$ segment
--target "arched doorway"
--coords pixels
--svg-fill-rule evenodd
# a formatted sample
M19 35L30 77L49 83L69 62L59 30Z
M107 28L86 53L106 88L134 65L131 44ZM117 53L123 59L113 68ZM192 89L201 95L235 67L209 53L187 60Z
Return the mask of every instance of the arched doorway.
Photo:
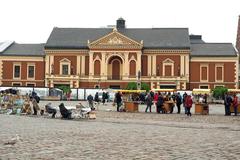
M122 71L122 66L123 62L121 58L118 56L113 56L109 58L108 63L108 79L116 80L120 80L121 79Z
M117 59L116 59L112 61L112 79L115 80L119 80L120 78L120 61Z

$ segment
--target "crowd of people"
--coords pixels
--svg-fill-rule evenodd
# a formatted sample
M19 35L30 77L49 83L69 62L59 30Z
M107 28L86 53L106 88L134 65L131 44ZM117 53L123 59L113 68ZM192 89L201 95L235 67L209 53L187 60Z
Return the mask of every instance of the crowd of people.
M225 116L230 116L231 114L230 107L232 104L234 111L234 115L237 116L238 110L238 98L235 93L233 96L233 98L230 94L226 93L224 97L225 114Z
M159 113L167 113L167 111L164 105L165 102L168 101L172 101L170 108L170 112L168 113L173 113L173 111L176 103L177 109L177 113L180 114L181 112L181 107L182 103L184 108L185 108L185 114L188 114L186 115L191 116L191 110L193 102L192 99L191 95L187 95L187 93L185 92L182 97L179 92L171 94L170 92L168 93L163 93L159 92L155 93L151 91L146 95L146 102L145 102L147 106L145 110L146 113L149 109L149 112L152 112L151 107L152 109L152 105L155 105L156 107L156 112Z
M184 111L187 116L191 116L191 110L193 103L193 99L191 95L186 93L182 94L182 95L178 92L172 92L174 93L166 92L155 92L151 91L147 93L144 92L129 96L131 97L131 101L137 101L142 104L146 104L145 112L152 112L152 106L154 105L156 109L156 113L160 113L162 114L169 113L173 113L175 107L177 109L176 113L179 114L181 113L181 107L183 107ZM44 111L40 108L38 104L40 100L39 96L34 91L29 94L23 95L25 96L21 96L14 90L9 90L7 91L2 91L0 94L0 98L1 108L5 108L8 110L14 111L13 106L21 106L19 112L21 113L37 115L39 111L41 115L46 111L47 113L52 114L52 118L54 118L57 112L56 108L51 105L49 102L45 107ZM99 92L96 92L95 95L89 94L87 98L88 103L91 110L95 110L95 107L102 103L104 106L106 102L110 102L110 98L109 93L103 90L99 96ZM235 93L232 97L230 94L226 93L224 97L225 115L228 116L233 112L234 112L235 117L238 113L238 98ZM121 112L126 111L123 104L123 99L124 95L119 90L114 97L113 103L116 107L117 112ZM207 94L201 95L197 95L197 102L207 104ZM62 105L59 105L60 110L62 115L66 115L66 117L70 117L68 116L72 114ZM170 107L166 108L165 104L169 102ZM233 111L230 109L233 105Z

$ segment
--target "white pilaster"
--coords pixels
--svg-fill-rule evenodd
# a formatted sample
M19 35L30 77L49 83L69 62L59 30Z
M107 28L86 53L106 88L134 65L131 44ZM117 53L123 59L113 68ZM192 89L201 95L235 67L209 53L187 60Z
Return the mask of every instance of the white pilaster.
M54 56L52 54L49 58L49 73L51 73L51 68L52 70L51 66L54 65ZM55 70L54 73L56 72Z
M105 61L106 57L106 53L104 52L103 52L101 54L102 59L101 62L101 77L103 77L107 75L106 70L106 65L107 65Z
M50 68L49 70L50 63L49 65L50 61L49 63L49 57L50 56L46 55L45 60L45 74L49 74L50 72Z
M81 69L80 71L81 67L81 64L80 66L81 62L81 56L79 55L77 55L77 64L76 68L77 66L76 71L77 72L76 75L80 75Z
M136 71L138 74L138 71L141 71L141 58L142 52L140 51L141 52L137 52L137 62Z
M153 55L152 58L152 75L155 76L156 76L156 55Z
M183 75L185 75L184 68L185 64L184 66L184 56L182 54L180 57L180 76Z
M189 75L190 77L189 72L189 62L190 64L189 59L189 55L188 55L186 56L185 57L185 61L186 59L185 64L186 67L185 70L186 68L185 72L187 76L187 81L189 81Z
M93 73L94 68L93 63L93 52L90 51L89 54L89 77L92 77L94 72Z
M147 59L148 67L148 71L147 75L150 76L151 76L151 68L152 64L151 66L152 60L151 54L150 56L149 54Z
M129 53L125 52L124 55L125 59L124 64L124 76L128 77L129 75L129 63L128 59Z
M81 75L85 75L85 56L81 56Z

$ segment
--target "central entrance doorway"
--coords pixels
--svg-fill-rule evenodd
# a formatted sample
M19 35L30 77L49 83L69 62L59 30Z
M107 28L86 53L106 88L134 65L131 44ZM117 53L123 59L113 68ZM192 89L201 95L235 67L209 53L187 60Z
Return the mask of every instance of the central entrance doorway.
M120 78L120 63L118 59L116 59L112 61L112 79L115 80L119 80Z
M122 78L121 79L122 71L122 66L123 62L121 58L120 57L116 55L117 56L114 56L110 57L109 61L108 62L108 79L111 80L121 80Z

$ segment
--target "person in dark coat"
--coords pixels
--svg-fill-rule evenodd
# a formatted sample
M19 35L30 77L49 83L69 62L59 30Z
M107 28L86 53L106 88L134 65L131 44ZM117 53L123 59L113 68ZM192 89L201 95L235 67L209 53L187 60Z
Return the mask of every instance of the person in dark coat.
M232 102L232 99L228 94L227 92L225 95L224 101L225 111L225 116L231 115L230 110L230 106Z
M152 104L153 99L150 93L148 94L147 94L146 98L146 102L147 106L145 110L146 113L148 109L148 107L150 112L151 112L151 108L153 103Z
M187 95L186 91L183 95L183 105L185 112L186 115L187 113L187 109L185 100L186 100Z
M71 118L72 112L70 110L66 109L66 108L62 102L59 106L60 112L62 116L62 118L72 119Z
M99 101L99 96L97 91L94 98L95 103L96 102L99 103L100 99Z
M178 111L177 113L180 114L181 110L182 98L179 92L178 93L176 97L176 103Z
M90 93L90 95L88 95L87 100L89 104L89 106L92 110L94 108L93 105L93 97Z
M160 93L158 97L157 104L156 102L157 108L157 113L161 113L160 112L164 113L163 107L164 101L162 94Z
M105 104L106 100L106 93L104 91L102 94L102 100L103 106Z
M120 92L121 91L118 91L115 96L115 100L117 104L117 111L119 112L120 111L119 108L121 107L122 103L122 96Z

